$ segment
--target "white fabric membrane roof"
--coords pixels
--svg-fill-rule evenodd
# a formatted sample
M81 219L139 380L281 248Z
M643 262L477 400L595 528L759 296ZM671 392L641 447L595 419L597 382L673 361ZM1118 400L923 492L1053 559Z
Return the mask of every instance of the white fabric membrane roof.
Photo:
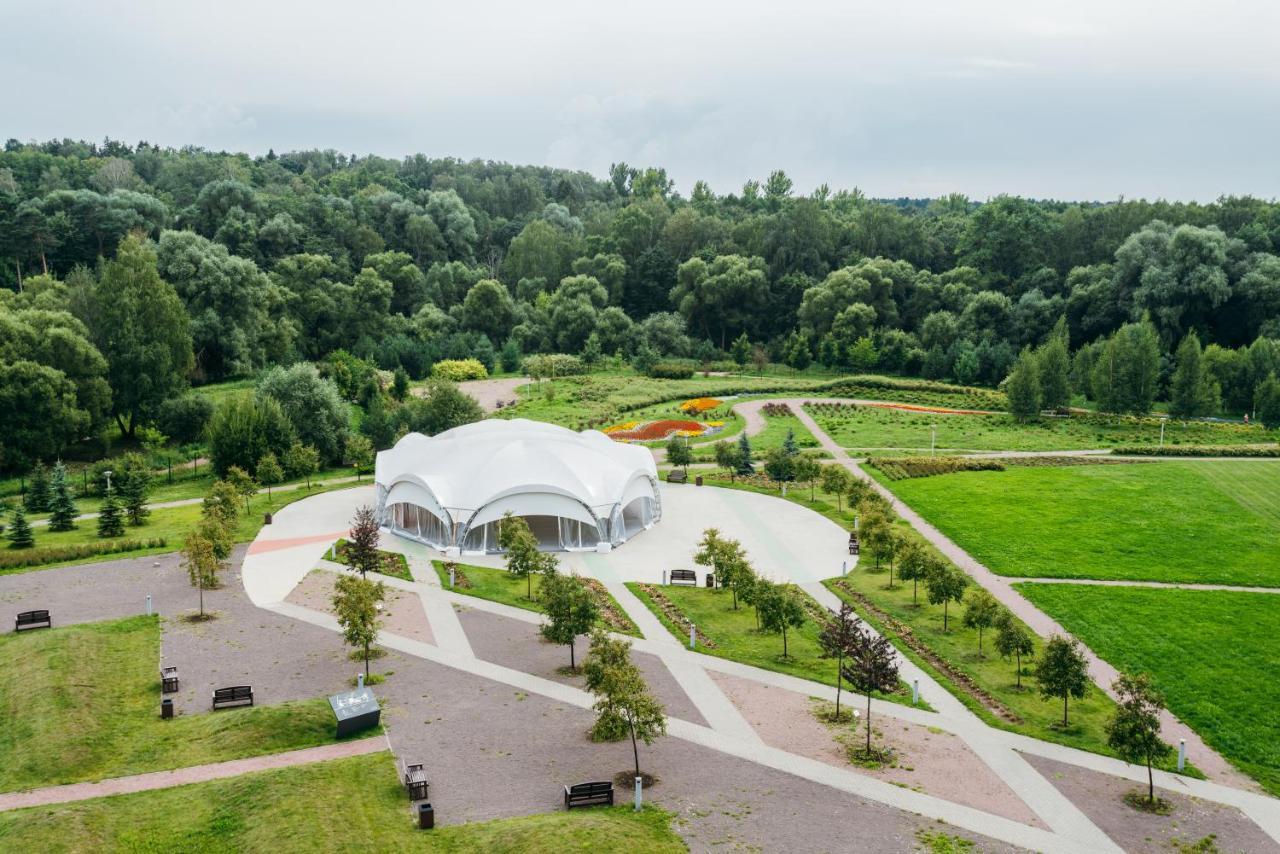
M548 496L564 496L590 508L600 518L605 518L626 498L652 493L658 470L647 448L617 443L600 431L575 432L560 426L523 419L489 419L451 429L430 438L418 433L407 434L393 448L377 453L375 481L388 492L388 504L397 500L396 495L418 494L409 484L424 487L436 501L413 500L422 507L437 503L456 521L463 522L474 512L495 503L520 515L532 515L538 511L533 505L521 512L514 495L549 497L531 504L561 505ZM473 524L489 521L486 513ZM569 515L562 510L549 515Z

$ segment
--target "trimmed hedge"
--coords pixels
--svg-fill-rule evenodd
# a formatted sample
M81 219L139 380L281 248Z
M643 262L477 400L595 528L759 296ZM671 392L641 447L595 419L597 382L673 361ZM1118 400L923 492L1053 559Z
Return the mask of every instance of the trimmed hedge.
M659 362L650 367L647 372L648 376L659 379L681 380L692 378L694 371L693 367L685 364L670 362Z
M136 551L144 549L165 547L167 543L165 538L152 538L143 540L118 540L59 547L42 548L11 553L0 552L0 571L29 567L90 557Z
M526 357L522 363L522 372L528 376L536 378L545 377L560 377L580 375L586 373L586 366L578 356L566 354L539 354Z
M1280 457L1280 446L1257 447L1251 446L1166 445L1162 447L1114 447L1111 452L1116 455L1131 455L1161 457L1243 457L1274 458Z
M432 367L432 376L455 382L484 379L488 378L488 372L484 365L478 359L469 358L437 361Z
M896 480L927 477L964 471L1004 471L1005 467L1000 461L988 458L946 457L903 457L901 458L868 458L867 463L876 468L891 480Z

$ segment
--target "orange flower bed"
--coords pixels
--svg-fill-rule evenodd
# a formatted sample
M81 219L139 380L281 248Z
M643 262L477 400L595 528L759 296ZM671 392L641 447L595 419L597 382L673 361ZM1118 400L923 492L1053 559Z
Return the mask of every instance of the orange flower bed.
M679 405L680 410L691 413L699 413L711 410L721 405L722 401L718 399L705 397L688 400Z
M700 435L704 430L704 425L698 422L667 419L643 423L634 429L610 432L610 437L617 440L650 441L663 439L675 432L680 432L685 435Z

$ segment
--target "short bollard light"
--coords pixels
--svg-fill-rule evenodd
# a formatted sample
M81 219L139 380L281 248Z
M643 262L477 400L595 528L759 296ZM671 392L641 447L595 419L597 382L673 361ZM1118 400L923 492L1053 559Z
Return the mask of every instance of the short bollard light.
M848 569L847 566L847 561L842 561L842 566L841 575L846 577Z
M449 571L449 583L451 588L456 587L456 566L451 564Z
M689 647L691 650L695 648L695 644L696 636L695 638L696 627L694 624L690 624L689 635Z
M667 572L664 568L662 571L662 586L667 586L668 582Z
M146 613L147 617L152 616L153 611L152 602L152 595L148 594L146 598Z
M912 705L918 705L919 699L919 679L913 679L912 696Z
M357 689L362 689L364 686L364 673L360 671L357 675Z
M636 811L641 810L642 804L642 777L636 776L635 781L634 807Z
M1183 772L1186 764L1186 739L1180 739L1179 743L1177 765L1177 769L1179 772Z

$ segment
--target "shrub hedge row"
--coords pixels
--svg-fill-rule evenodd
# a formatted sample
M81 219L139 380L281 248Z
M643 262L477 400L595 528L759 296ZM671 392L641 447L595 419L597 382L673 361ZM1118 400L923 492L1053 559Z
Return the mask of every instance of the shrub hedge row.
M136 551L144 549L165 547L167 543L165 538L115 540L58 547L52 547L6 553L0 551L0 571L29 567L90 557Z
M876 468L891 480L927 477L964 471L1004 471L1005 467L1001 462L990 458L950 457L904 457L900 458L868 458L867 463Z
M1139 446L1127 447L1116 447L1112 449L1112 454L1166 457L1248 457L1271 458L1280 457L1280 446L1223 446L1201 445L1166 445L1162 447Z

